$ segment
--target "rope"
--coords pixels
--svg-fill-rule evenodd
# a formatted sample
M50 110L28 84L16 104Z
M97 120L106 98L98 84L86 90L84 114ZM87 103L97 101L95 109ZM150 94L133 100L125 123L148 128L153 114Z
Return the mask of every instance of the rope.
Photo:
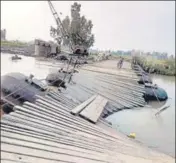
M25 88L29 87L30 85L29 84L24 87L16 91L16 90L10 94L2 98L6 98L9 97L9 96L14 94L16 92ZM19 99L24 97L26 95L22 95L24 96L21 96L13 100L15 101L19 100ZM55 80L49 84L52 84L58 80L60 79L57 79ZM7 103L9 102L7 102L5 103L0 107L2 107ZM40 91L42 88L39 88ZM63 82L64 81L60 82L63 83ZM61 85L57 86L60 87L60 86ZM32 92L34 92L33 90ZM35 96L35 95L34 94L34 96ZM33 97L33 96L32 95L32 97Z
M15 91L11 93L6 96L3 97L6 98L14 94L20 90L24 90L23 89L28 87L29 85L30 84L26 84L24 87L20 88L20 85L19 87L20 89L16 89ZM39 81L46 80L44 79L40 79ZM21 81L21 83L22 83L22 82Z
M158 102L161 103L160 99L159 101L157 94L156 96L156 93L152 87L152 90L155 95ZM149 76L150 74L150 69L149 71Z
M58 87L60 87L60 86L64 81L65 83L65 80L68 74L68 71L72 58L71 56L69 63L67 67L67 70L63 78L61 83L60 83ZM30 86L31 85L24 85L26 86L18 90L16 90L10 94L4 97L5 98L9 97L9 96L14 94L16 92ZM26 95L22 95L24 96L21 96L15 99L15 101L19 100L19 99L24 97ZM57 79L52 82L49 84L52 84L58 80L60 79ZM8 102L5 102L1 107L5 106ZM76 63L78 59L79 58L77 58ZM38 89L40 90L43 88ZM32 96L33 97L36 95ZM41 80L43 80L42 78ZM34 92L33 90L32 92Z
M54 17L59 28L59 25L61 25L62 29L61 31L63 35L64 37L66 33L67 36L67 33L57 13L54 8L54 7L51 2L52 1L48 0L49 6ZM72 57L71 57L69 62L67 68L66 72L63 78L61 83L60 83L58 87L60 87L60 86L64 81L65 83L65 80L68 74L68 70L72 60ZM24 86L24 87L17 90L16 90L10 94L5 97L6 98L12 95L16 92L25 88L29 86L30 85L28 85ZM70 39L69 42L70 47L72 50L73 51L72 43ZM20 97L14 100L17 100L23 97L25 96L23 96L21 97ZM76 66L76 64L75 65L73 69L73 73ZM56 82L58 79L57 79L52 82L52 83ZM77 63L78 58L77 57L76 63ZM56 14L56 18L55 16Z
M160 99L159 101L157 94L156 96L156 93L152 87L151 87L154 94L158 102L160 103ZM143 80L143 75L142 73L142 79L145 86L144 78ZM146 96L145 93L144 95Z
M6 98L12 95L20 90L24 90L22 89L29 87L29 84L26 84L25 86L21 88L20 87L20 86L16 89L18 90L16 90L13 92L4 97L5 98ZM57 78L55 81L54 80L52 84L58 80ZM44 79L40 79L39 81L45 80L45 77ZM62 83L58 86L59 88ZM68 73L68 69L67 67L67 71ZM62 69L64 66L63 64ZM21 89L17 89L19 88ZM22 82L21 81L21 83L22 83Z

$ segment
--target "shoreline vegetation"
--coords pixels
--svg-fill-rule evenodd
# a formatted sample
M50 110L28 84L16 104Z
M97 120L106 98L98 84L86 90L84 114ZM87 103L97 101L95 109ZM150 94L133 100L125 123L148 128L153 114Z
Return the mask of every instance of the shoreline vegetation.
M5 46L14 47L22 47L27 46L27 43L19 41L1 41L1 47Z
M171 59L170 58L168 59L158 59L151 57L144 57L140 56L137 56L133 57L137 63L138 64L142 67L145 72L152 74L157 74L171 76L175 76L176 72L175 71L175 58Z
M10 40L2 41L1 39L1 53L17 54L27 56L32 56L30 55L34 54L35 47L33 43L31 42L32 43L28 42L24 42L16 40Z
M147 56L149 57L141 56L132 56L116 55L112 55L112 58L115 59L119 59L120 57L120 56L124 58L124 60L131 62L132 62L132 59L135 59L136 63L140 65L143 69L146 72L152 74L156 74L170 76L174 76L176 75L175 68L175 58L171 59L172 58L164 59L157 59L153 57Z
M147 73L165 75L170 76L174 76L176 75L175 68L175 58L162 59L158 59L148 56L147 57L143 56L138 56L124 55L112 54L110 58L108 59L119 59L120 55L121 56L125 59L124 60L131 62L134 58L136 61ZM29 49L31 54L32 53L34 52L34 47L27 48L25 47L29 47L29 44L27 42L23 42L16 40L18 41L1 41L1 50L2 54L4 52L17 54L20 49L20 51L22 50L24 52L19 52L23 55L29 55L28 53ZM88 60L94 60L98 54L98 53L96 54L90 54ZM17 48L17 52L16 50L15 48Z

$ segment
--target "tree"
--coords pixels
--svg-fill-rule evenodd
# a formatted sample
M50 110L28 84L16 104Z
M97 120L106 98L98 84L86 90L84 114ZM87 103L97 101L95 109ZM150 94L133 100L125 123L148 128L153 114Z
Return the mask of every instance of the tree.
M69 33L70 29L70 19L67 15L66 17L62 22L62 23L64 27L64 28L69 35L70 31ZM64 38L63 41L63 45L68 45L69 43L69 42L68 38Z
M69 39L72 41L73 46L78 46L76 45L83 46L86 48L91 48L89 47L93 46L94 40L94 35L90 32L92 32L93 25L91 20L87 20L85 17L80 15L81 8L81 4L78 4L76 1L71 7L71 18L68 17L70 16L66 16L65 19L63 19L62 23L64 27L65 30L67 31L69 38L65 38L63 40L63 45L69 45Z

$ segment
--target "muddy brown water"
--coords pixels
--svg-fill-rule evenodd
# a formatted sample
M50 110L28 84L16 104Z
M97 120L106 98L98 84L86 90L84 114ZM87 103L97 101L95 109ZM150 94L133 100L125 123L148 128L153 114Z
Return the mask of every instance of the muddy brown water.
M170 107L164 111L163 111L158 117L154 116L161 104L156 102L149 104L153 107L146 107L137 109L120 111L108 117L107 116L107 120L111 122L114 128L115 128L123 133L128 135L129 133L134 132L136 133L136 140L150 147L163 152L172 156L175 157L175 78L173 77L154 75L156 76L152 76L153 82L167 91L169 98L165 103L170 105ZM64 67L64 64L51 62L39 61L32 57L28 57L22 56L22 60L13 61L9 58L13 55L9 54L1 54L1 76L7 73L12 72L20 72L28 75L32 74L39 79L44 79L49 72L57 71L59 68ZM88 97L83 95L82 100ZM74 96L72 91L70 95ZM80 80L84 80L83 76Z

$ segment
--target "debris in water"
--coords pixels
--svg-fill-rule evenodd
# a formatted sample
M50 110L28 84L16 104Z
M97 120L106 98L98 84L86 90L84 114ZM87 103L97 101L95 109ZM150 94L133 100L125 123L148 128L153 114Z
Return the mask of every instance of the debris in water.
M131 133L127 136L134 139L136 136L136 134L135 133Z
M170 105L166 105L168 106L165 106L158 111L155 115L156 117L158 115L169 107L170 107Z

